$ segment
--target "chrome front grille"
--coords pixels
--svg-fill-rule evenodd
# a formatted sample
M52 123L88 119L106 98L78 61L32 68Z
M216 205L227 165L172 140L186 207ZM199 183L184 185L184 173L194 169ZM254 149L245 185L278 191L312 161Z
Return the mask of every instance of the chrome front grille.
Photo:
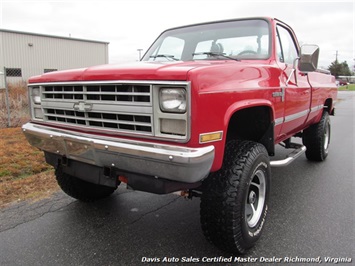
M59 85L51 86L43 86L43 93L44 99L80 100L99 101L131 102L151 103L151 89L149 85L136 85L124 84L102 85L98 85L94 85L78 86L77 85L69 86L67 85L63 86Z
M57 109L53 109L45 108L44 111L48 121L52 121L86 126L110 129L116 129L124 131L128 131L145 132L152 133L151 117L142 115L115 114L109 113L87 112L88 113L83 112L63 110Z
M66 125L97 129L112 130L116 132L131 133L136 133L148 135L153 135L154 131L153 126L152 85L146 84L101 84L91 83L89 84L66 84L44 85L40 86L41 90L41 98L43 114L43 120L52 123L66 124Z

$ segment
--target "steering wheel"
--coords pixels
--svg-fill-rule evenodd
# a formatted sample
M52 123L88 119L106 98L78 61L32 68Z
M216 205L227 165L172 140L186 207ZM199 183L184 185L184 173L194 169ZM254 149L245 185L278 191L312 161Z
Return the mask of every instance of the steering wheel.
M245 50L237 54L237 56L248 54L252 54L255 55L258 53L252 50Z

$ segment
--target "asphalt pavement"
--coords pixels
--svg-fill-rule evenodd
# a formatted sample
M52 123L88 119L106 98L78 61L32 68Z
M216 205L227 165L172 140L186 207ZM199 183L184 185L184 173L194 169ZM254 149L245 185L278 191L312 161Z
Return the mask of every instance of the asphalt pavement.
M323 163L308 162L304 155L285 168L272 168L272 185L268 216L263 234L256 246L243 256L233 255L222 252L206 241L201 231L199 219L199 199L186 200L175 195L156 195L128 190L122 184L112 197L92 204L82 203L67 196L62 192L58 192L48 199L33 203L23 202L14 204L0 211L0 265L150 265L262 265L269 263L311 265L310 261L332 264L341 260L354 264L355 256L354 182L355 170L354 156L355 138L355 92L340 92L335 117L331 117L332 127L332 136L329 156ZM278 148L280 158L288 152Z

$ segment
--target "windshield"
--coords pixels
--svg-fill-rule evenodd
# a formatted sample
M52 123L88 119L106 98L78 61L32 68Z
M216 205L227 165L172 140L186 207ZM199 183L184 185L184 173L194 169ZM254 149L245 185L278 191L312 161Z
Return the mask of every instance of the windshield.
M222 60L261 59L265 59L269 58L270 50L270 40L269 25L267 21L260 19L245 20L221 22L211 23L178 28L166 31L157 39L143 57L142 61L175 61L179 60L183 61L200 60L213 60L215 59Z

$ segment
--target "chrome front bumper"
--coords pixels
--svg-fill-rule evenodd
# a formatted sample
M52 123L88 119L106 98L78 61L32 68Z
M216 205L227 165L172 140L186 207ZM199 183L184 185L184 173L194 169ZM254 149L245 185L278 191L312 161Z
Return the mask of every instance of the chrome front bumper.
M200 181L207 176L211 168L214 158L214 146L210 146L198 148L187 148L178 146L158 144L147 142L129 140L118 138L101 137L96 135L86 134L53 128L48 126L38 125L30 122L22 126L25 135L30 144L44 151L71 159L100 167L114 167L121 170L134 173L162 178L178 182L193 183Z

